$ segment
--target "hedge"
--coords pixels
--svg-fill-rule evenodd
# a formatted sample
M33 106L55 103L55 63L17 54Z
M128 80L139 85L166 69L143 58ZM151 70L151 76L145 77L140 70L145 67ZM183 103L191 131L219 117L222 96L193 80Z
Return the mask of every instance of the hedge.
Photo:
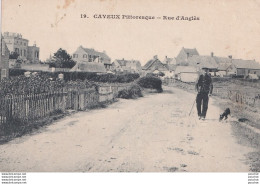
M53 72L37 71L29 71L32 72L38 72L39 74L39 76L44 75L49 77L50 78L58 78L58 75L61 73L64 75L64 80L67 81L85 80L89 80L95 82L117 83L127 83L132 82L140 77L140 75L138 74L101 74L85 72ZM24 75L24 71L25 72L28 70L20 69L10 69L9 72L10 77L14 77Z
M136 84L134 84L129 88L131 89L126 89L119 91L118 96L118 98L131 99L135 99L139 97L142 97L143 96L142 91L140 86Z
M162 86L162 82L160 78L151 76L145 76L147 77L143 77L139 79L137 83L139 83L137 84L144 88L154 89L158 90L156 91L159 92L159 93L163 91Z

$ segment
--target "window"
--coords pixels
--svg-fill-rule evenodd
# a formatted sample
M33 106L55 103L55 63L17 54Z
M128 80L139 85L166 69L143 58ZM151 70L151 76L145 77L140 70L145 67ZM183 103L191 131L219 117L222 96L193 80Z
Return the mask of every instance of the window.
M39 52L37 51L35 51L35 58L38 58L39 56Z
M26 46L26 43L24 43L24 46Z
M2 51L2 55L5 55L5 47L3 45L2 49L1 53Z
M73 58L78 58L78 54L73 54Z
M2 77L7 77L7 74L6 69L2 69L2 73L1 71L2 75L1 73Z
M83 58L87 58L87 54L85 54L84 53Z
M22 57L22 50L20 50L20 54Z

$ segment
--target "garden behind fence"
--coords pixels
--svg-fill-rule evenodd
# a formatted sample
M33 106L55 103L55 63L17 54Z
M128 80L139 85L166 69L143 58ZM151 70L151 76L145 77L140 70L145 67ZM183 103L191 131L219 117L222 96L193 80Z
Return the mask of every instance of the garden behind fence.
M120 84L122 85L114 84L109 85L98 85L97 87L93 87L81 89L73 89L63 88L50 92L34 94L9 94L4 96L0 96L0 126L8 124L17 123L24 125L40 119L46 117L56 114L60 114L68 110L85 110L89 108L92 108L106 102L112 101L116 98L119 91L124 89L128 89L131 84Z

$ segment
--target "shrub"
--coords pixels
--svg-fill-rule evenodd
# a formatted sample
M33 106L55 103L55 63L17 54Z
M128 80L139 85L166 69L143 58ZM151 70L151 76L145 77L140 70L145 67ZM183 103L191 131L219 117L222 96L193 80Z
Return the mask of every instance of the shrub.
M10 77L24 75L24 71L25 72L28 70L20 69L9 69L9 75Z
M40 93L51 92L56 91L63 88L65 86L65 82L60 80L51 80L48 76L44 75L38 76L39 75L33 76L33 75L29 77L22 76L14 77L10 79L4 79L0 81L0 97L1 95L14 94L35 94Z
M118 96L119 98L130 99L135 99L139 97L142 97L143 96L142 91L140 86L136 84L134 84L129 88L131 89L126 89L119 91Z
M141 87L146 88L152 89L156 89L159 93L163 91L162 87L162 83L161 79L160 79L156 77L150 76L145 76L147 77L143 77L138 80L138 83Z

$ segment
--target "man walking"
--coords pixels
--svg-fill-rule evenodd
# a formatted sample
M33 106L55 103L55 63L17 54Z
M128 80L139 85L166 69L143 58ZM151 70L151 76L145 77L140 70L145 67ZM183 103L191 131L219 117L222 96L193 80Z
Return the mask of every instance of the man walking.
M209 96L207 96L212 94L212 92L213 88L211 76L210 76L208 68L202 68L203 75L200 75L198 82L196 84L196 89L198 93L196 99L197 108L197 112L199 117L199 119L201 119L205 120L206 114L207 113ZM202 105L202 110L201 108Z

